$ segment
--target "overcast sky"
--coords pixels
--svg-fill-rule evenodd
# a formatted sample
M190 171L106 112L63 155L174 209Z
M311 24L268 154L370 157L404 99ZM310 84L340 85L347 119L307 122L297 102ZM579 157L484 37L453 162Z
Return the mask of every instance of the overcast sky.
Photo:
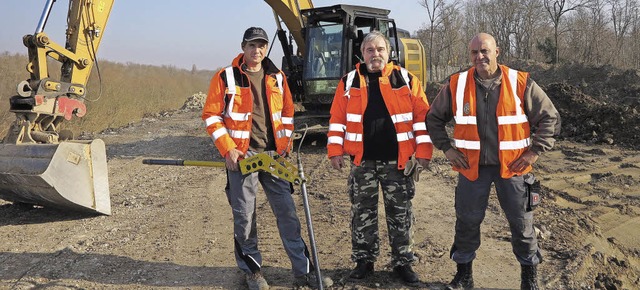
M272 38L276 29L275 20L270 6L262 0L234 0L230 1L210 0L183 0L179 1L157 0L116 0L98 54L99 58L124 63L129 62L142 64L169 65L189 69L195 64L198 69L215 69L228 65L233 57L239 53L242 34L248 26L262 26ZM1 0L0 9L0 52L27 53L22 43L22 35L33 34L46 0ZM315 7L345 4L368 6L389 9L398 26L413 33L426 23L427 13L417 0L346 0L340 1L312 0ZM64 46L64 30L66 26L66 12L68 8L68 0L57 0L46 27L45 32L55 41ZM279 66L282 54L280 45L275 44L271 56Z

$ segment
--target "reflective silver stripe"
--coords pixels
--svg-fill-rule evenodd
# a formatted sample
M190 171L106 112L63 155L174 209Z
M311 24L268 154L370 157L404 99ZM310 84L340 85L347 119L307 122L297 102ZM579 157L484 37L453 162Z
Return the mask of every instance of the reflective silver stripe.
M289 137L291 136L293 131L285 129L284 129L276 132L276 137L279 138Z
M346 132L345 135L345 139L349 141L360 142L362 142L362 134L359 134Z
M528 120L522 109L521 105L522 105L521 101L517 94L517 90L518 72L517 70L509 69L508 72L511 92L514 99L516 116L502 116L498 118L498 124L518 124L528 122Z
M343 145L344 141L345 140L341 137L337 136L331 136L329 137L328 138L328 144L336 144Z
M282 112L280 111L277 112L272 114L272 120L278 120L282 119Z
M353 114L347 113L347 122L354 122L358 123L361 122L362 116L361 114Z
M412 121L413 119L413 113L404 113L400 114L397 114L391 115L391 120L392 118L393 123L406 122Z
M347 78L345 85L345 88L344 95L350 98L350 94L349 92L353 82L356 72L356 70L352 70L352 71L348 73Z
M472 150L480 150L480 141L473 141L457 139L454 139L456 148L460 148Z
M529 147L530 143L530 139L529 138L515 141L501 141L499 146L501 151L502 150L516 150L525 148Z
M508 72L507 72L510 84L511 94L515 97L516 101L516 108L520 108L520 101L518 97L517 96L517 85L518 75L518 71L512 69L508 69Z
M412 132L406 132L404 133L398 133L397 136L397 140L398 142L407 141L414 138L414 136Z
M212 138L213 136L214 141L221 137L222 136L228 133L225 127L221 127L212 133Z
M206 127L210 126L211 125L216 123L220 123L223 122L223 118L219 116L211 116L205 120Z
M228 130L229 135L233 138L240 139L248 139L250 135L250 131L229 130Z
M346 130L346 125L335 123L331 123L329 126L329 131L341 132L345 132Z
M291 117L282 117L282 123L285 124L290 125L294 124L294 119Z
M468 72L463 72L458 75L458 85L456 88L456 116L464 116L462 112L463 105L464 100L464 89L467 85L467 76ZM456 123L458 122L457 120Z
M427 130L425 122L418 122L413 124L413 129L414 131Z
M429 135L421 135L416 137L416 142L417 144L428 143L432 143L431 139Z
M276 76L277 84L280 91L280 94L283 94L283 87L282 85L283 81L283 77L281 73L277 73Z
M232 95L228 103L227 111L227 115L231 115L233 109L234 99L236 94L235 77L234 79L233 67L230 66L225 69L226 78L227 82L227 93Z
M455 120L456 124L463 124L463 125L467 124L471 124L476 125L477 123L477 121L476 116L455 116Z
M466 71L459 74L457 86L456 91L456 107L455 118L456 124L468 124L469 119L465 118L463 111L465 90L466 84L466 79L469 72ZM473 123L475 125L475 119Z
M232 120L237 121L248 121L251 114L252 113L240 113L228 112L228 114L227 114Z
M514 116L499 116L498 119L498 125L519 124L528 122L526 115L516 115Z
M411 86L409 77L408 70L404 68L401 68L400 70L401 74L405 81L405 82L410 90L411 90Z

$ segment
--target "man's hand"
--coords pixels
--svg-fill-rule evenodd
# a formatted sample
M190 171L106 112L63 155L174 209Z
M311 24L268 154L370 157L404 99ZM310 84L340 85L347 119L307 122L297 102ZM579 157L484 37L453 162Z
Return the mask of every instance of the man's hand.
M421 169L428 169L429 167L430 161L429 159L417 158L416 159L421 167L423 168Z
M341 156L336 156L330 157L330 161L333 168L342 172L342 168L344 167L344 160L343 156L339 155Z
M513 172L518 173L523 172L528 166L532 165L536 162L539 157L538 154L530 150L527 150L517 159L509 164L509 170Z
M238 161L239 158L244 155L242 152L234 148L230 150L229 150L225 156L225 164L227 169L231 171L237 171L239 170Z
M467 158L463 153L458 150L454 148L451 148L445 152L445 155L447 159L451 164L454 167L466 169L469 169L468 159Z

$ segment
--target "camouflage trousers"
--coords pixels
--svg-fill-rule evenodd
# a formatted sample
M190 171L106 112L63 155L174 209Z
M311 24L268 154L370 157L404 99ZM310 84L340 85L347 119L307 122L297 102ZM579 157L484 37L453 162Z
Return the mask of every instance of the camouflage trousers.
M413 179L404 175L403 171L397 170L397 161L379 161L365 160L358 166L352 164L348 181L349 195L351 203L352 260L358 262L374 262L379 254L378 202L379 198L379 187L382 187L385 212L392 258L392 266L411 264L415 259L412 249L412 226L414 219L411 200L415 193L415 187Z

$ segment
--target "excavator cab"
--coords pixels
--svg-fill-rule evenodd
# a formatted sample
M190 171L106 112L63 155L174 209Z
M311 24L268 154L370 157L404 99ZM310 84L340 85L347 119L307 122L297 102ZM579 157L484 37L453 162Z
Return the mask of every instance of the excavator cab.
M327 7L320 7L302 10L301 14L307 19L304 32L306 48L303 66L302 84L304 93L303 105L307 108L318 108L328 113L326 109L331 103L338 83L341 77L355 68L355 64L363 61L360 50L360 45L365 35L374 29L380 31L392 40L391 46L392 50L390 58L397 62L398 43L395 34L396 29L394 21L388 18L389 10L368 7L349 5L336 5Z
M328 116L331 103L340 78L355 68L356 64L363 61L360 47L365 35L374 30L380 31L389 38L391 46L390 60L406 68L424 81L426 77L426 55L423 47L419 40L409 38L409 33L396 27L394 20L389 18L389 10L370 7L340 4L326 7L318 7L301 10L301 14L306 21L302 32L304 40L304 48L301 64L301 77L292 76L296 81L291 87L300 94L296 96L296 100L301 102L307 114L311 113L315 116Z

